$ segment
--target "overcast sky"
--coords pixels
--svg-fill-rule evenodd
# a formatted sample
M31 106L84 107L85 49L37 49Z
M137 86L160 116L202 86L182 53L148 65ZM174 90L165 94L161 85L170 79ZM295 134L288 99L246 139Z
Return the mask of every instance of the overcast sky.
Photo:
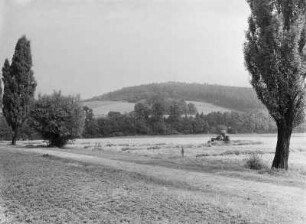
M11 60L17 39L24 34L30 39L34 66L34 74L38 83L37 93L50 93L54 90L61 90L65 94L80 94L83 99L128 86L156 82L174 81L206 83L240 86L249 86L249 78L243 62L243 50L244 34L247 27L247 19L250 12L246 0L0 0L0 60L2 68L5 57Z

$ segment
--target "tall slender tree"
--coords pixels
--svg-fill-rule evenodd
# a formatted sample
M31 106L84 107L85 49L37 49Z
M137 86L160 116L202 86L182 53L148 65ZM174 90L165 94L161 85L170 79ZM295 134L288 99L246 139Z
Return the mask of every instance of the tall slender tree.
M250 73L251 77L251 83L256 92L258 97L267 108L270 114L275 121L278 129L277 143L275 155L272 166L274 168L288 169L289 148L292 131L294 127L301 123L304 117L305 97L306 56L306 51L305 47L306 39L306 5L305 0L247 0L251 10L251 15L249 18L249 28L246 34L246 41L244 50L246 66Z
M4 65L2 71L4 87L3 102L3 113L9 126L11 127L13 132L12 145L15 145L18 137L20 129L28 117L30 112L30 107L33 100L36 87L36 82L33 75L32 66L32 60L30 42L24 35L18 41L16 45L11 65L7 59L5 60Z
M10 74L10 64L8 59L5 59L4 65L2 69L2 76L5 77L9 76ZM3 94L4 90L2 88L1 90L1 108L3 111L3 96L4 92ZM3 83L4 85L4 82Z
M0 111L2 108L2 96L3 92L1 78L0 80Z

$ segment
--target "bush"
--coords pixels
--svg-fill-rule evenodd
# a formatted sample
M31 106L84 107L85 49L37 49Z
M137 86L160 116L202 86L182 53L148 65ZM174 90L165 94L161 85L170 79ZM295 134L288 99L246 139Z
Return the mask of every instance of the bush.
M247 168L253 169L256 170L260 170L268 167L266 165L263 161L261 157L257 154L253 154L247 159L246 164Z
M69 96L62 96L60 92L55 92L51 95L38 96L39 98L35 103L33 108L31 111L31 125L34 129L40 133L44 140L49 141L49 146L63 147L69 140L73 140L81 135L83 130L84 122L84 113L83 109L79 104L79 97Z

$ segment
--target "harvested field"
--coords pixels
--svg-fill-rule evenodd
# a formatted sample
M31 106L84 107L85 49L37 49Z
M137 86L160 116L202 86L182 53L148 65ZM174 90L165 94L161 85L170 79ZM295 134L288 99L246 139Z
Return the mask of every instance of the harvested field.
M289 166L293 168L287 172L271 171L270 169L252 170L245 167L245 162L252 150L261 151L262 160L269 165L272 155L273 136L237 136L237 140L249 144L242 144L207 146L202 136L192 136L182 139L178 137L152 138L119 138L96 140L79 140L65 149L56 149L37 146L42 142L32 142L30 147L25 147L30 142L19 142L19 146L13 148L5 143L0 144L0 214L1 223L306 223L306 210L305 183L306 177L305 166L306 151L303 145L303 138L298 135L293 138ZM185 158L180 157L180 147L185 147ZM196 157L202 153L208 155Z

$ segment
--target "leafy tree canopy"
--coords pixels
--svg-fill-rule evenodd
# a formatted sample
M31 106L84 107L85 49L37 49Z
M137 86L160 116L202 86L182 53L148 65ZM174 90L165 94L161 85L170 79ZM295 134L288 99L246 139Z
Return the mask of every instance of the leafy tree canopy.
M39 96L32 109L31 114L31 125L34 129L38 131L44 139L49 141L49 145L52 146L62 147L69 141L81 136L83 130L84 122L85 117L83 108L79 104L79 97L69 96L62 96L60 92L55 92L51 95L47 95Z

